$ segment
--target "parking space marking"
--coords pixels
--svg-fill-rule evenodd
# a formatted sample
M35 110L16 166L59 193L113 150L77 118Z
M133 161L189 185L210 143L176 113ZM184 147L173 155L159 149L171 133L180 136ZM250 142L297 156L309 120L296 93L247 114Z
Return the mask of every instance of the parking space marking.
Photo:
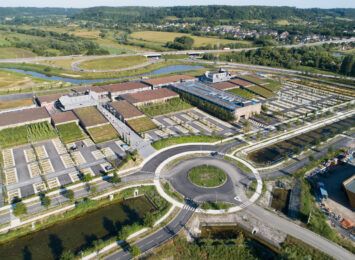
M21 192L19 188L17 189L11 190L7 192L8 200L11 203L12 202L14 198L21 198Z
M66 167L64 168L69 168L74 167L74 163L69 154L63 154L65 155L61 155L60 157L62 161L64 166Z
M33 186L35 194L37 193L46 191L47 189L45 182L41 182L33 184Z
M32 162L34 163L31 163L27 165L29 172L31 178L37 177L37 176L41 175L41 171L39 166L37 162Z
M57 138L57 139L52 140L52 142L56 150L59 155L67 153L67 149L66 151L65 147L60 140L60 139Z
M80 165L86 163L86 161L82 155L80 151L76 151L72 153L72 156L76 165Z
M105 156L100 150L96 150L91 152L93 156L96 160L99 160L105 158Z
M80 170L82 174L87 175L88 174L92 176L96 176L95 175L92 169L90 168L85 168Z
M39 161L39 163L43 172L43 174L53 173L54 171L54 169L50 160L51 159L46 159Z
M11 149L6 149L2 151L3 165L5 169L7 168L14 167L15 165L14 157L13 152L13 150Z
M71 180L73 183L79 181L80 180L78 172L72 172L68 174L70 175L69 176Z
M54 178L47 180L48 189L52 189L56 188L60 186L60 182L59 182L58 178L54 177L56 178Z
M38 159L41 159L39 160L43 159L48 158L48 154L44 145L39 146L35 147L35 151L38 157Z
M88 138L83 140L84 145L88 147L93 146L96 144L90 139Z
M25 158L27 163L34 162L32 161L36 161L36 155L33 149L31 148L27 149L25 149L24 152Z
M101 151L104 155L106 157L111 157L115 156L115 154L110 147L106 147L102 149L101 150Z
M9 168L11 169L6 169L4 170L5 180L5 185L7 185L14 184L18 182L17 169L15 168Z

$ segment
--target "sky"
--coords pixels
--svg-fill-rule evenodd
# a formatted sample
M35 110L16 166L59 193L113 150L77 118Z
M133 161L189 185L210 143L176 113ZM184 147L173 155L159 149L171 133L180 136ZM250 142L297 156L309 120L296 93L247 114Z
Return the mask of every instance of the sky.
M314 7L323 8L355 8L355 0L95 0L29 0L0 0L0 7L16 7L20 6L43 7L69 7L82 8L96 6L171 6L182 5L180 6L189 5L210 5L214 4L223 5L257 5L280 6L292 6L302 8L310 8Z

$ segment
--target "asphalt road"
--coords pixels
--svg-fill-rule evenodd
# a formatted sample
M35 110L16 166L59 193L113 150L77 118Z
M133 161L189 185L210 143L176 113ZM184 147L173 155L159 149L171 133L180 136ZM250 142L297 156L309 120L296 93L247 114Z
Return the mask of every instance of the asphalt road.
M311 231L289 221L254 204L246 208L247 212L271 226L306 243L311 246L337 259L342 260L354 260L354 255L340 246L318 235Z
M177 235L180 230L184 228L186 224L193 214L194 212L192 208L187 208L181 210L174 220L164 227L160 229L156 232L143 239L136 243L136 244L140 249L142 253L144 253L160 245ZM115 260L119 259L122 260L131 259L132 257L128 249L128 248L119 251L105 258L105 259L110 260Z

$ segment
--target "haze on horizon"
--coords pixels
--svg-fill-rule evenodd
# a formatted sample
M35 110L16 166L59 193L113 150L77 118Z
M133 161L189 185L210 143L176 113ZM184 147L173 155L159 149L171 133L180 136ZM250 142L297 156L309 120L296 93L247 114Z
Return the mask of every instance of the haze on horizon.
M277 1L265 0L197 0L193 1L189 0L158 0L154 1L148 0L103 0L94 2L91 0L79 0L75 1L71 0L53 0L49 1L37 0L30 0L26 1L20 0L4 0L0 2L0 7L49 7L82 8L98 6L173 6L204 5L253 5L276 6L289 6L301 8L355 8L355 1L351 0L337 0L339 1L327 0L322 1L318 0L281 0Z

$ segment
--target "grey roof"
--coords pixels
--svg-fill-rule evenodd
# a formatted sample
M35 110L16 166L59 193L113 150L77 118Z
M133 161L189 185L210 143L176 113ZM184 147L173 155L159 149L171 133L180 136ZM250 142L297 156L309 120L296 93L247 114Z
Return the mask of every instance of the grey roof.
M355 177L351 177L352 179L348 182L345 184L345 188L350 191L354 193L355 193Z
M256 103L256 101L250 101L246 99L231 93L222 91L215 88L209 86L200 82L181 82L183 83L174 84L174 87L178 90L189 93L195 96L197 96L205 100L225 108L233 111L239 107L250 105Z

